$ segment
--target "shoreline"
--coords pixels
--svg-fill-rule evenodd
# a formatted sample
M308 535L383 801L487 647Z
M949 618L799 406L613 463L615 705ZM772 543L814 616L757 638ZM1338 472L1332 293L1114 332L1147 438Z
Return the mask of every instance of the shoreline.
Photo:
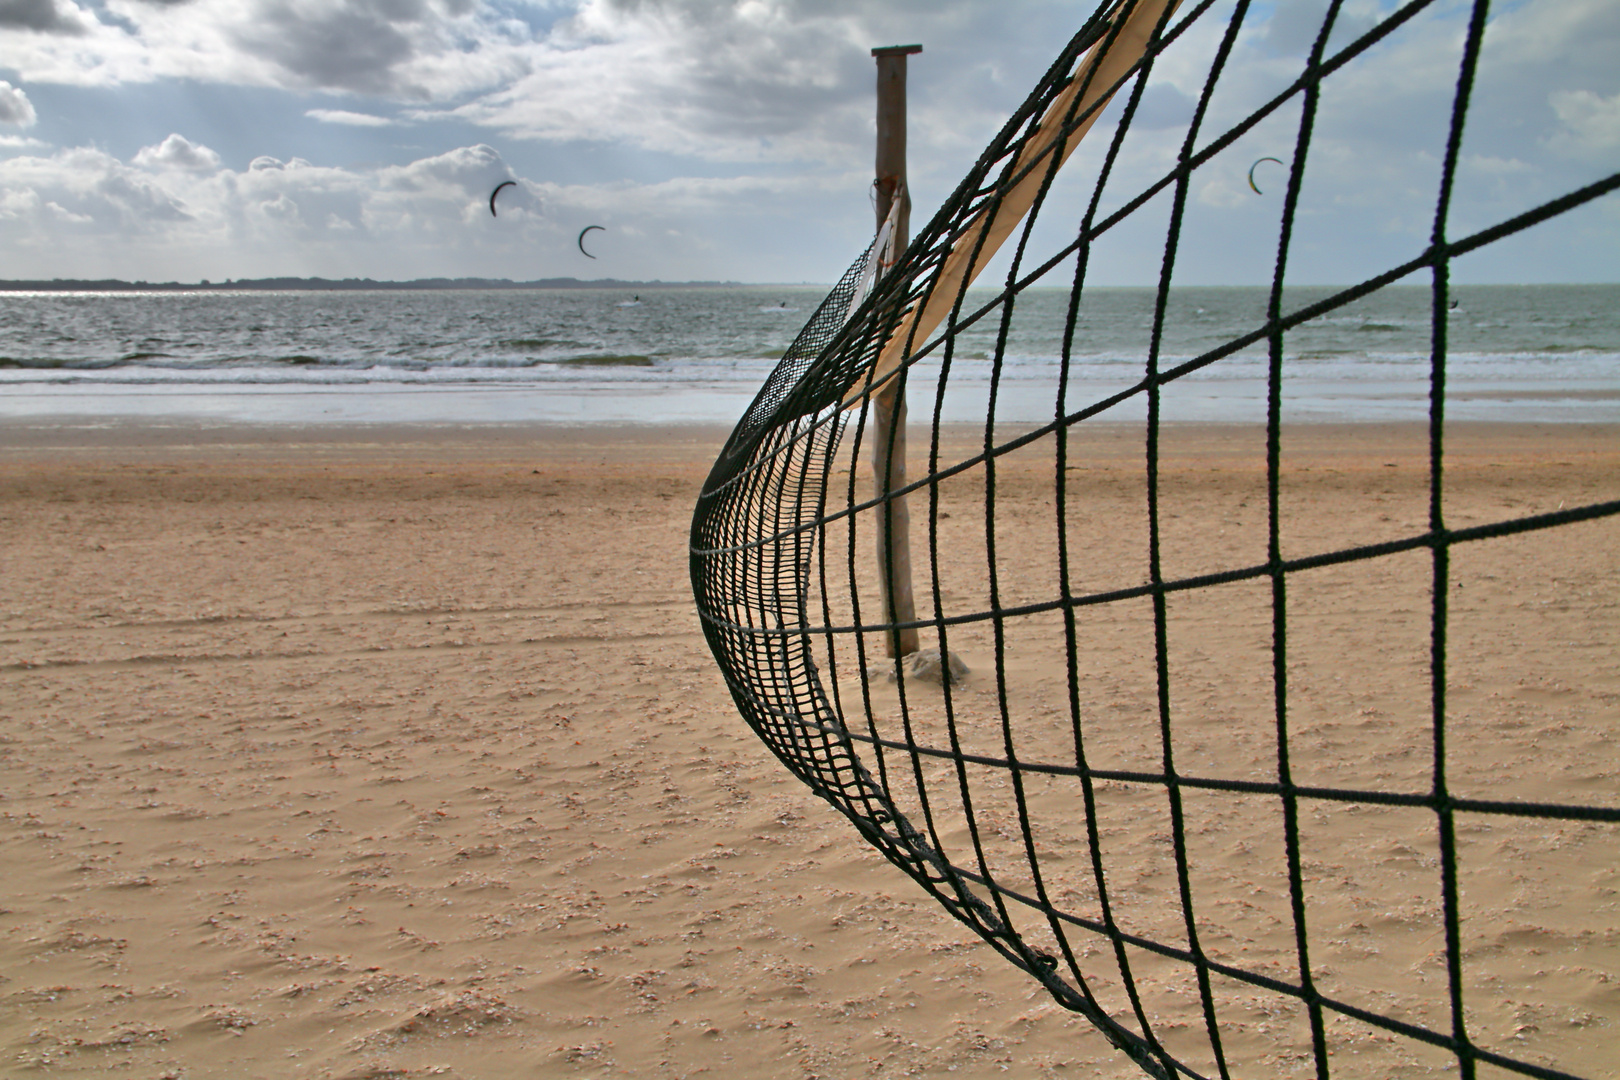
M297 449L305 447L348 447L356 449L410 446L461 446L491 451L534 444L583 446L619 444L628 441L657 445L669 442L712 441L717 452L733 426L709 423L536 422L440 423L260 423L172 418L107 418L79 416L56 421L12 421L0 426L0 455L49 450L184 447L189 449L247 447Z
M761 391L760 381L705 379L642 379L548 383L420 385L410 383L274 385L170 385L121 388L6 384L0 391L0 427L80 427L114 425L166 425L374 429L394 426L459 428L734 427ZM1555 388L1454 385L1447 395L1447 423L1584 425L1620 423L1620 389L1578 384ZM1426 423L1430 407L1420 385L1351 386L1322 383L1283 400L1284 424L1291 426ZM1248 425L1265 422L1264 381L1188 383L1177 396L1163 401L1162 423ZM1011 380L1000 387L996 423L1034 427L1050 418L1052 387L1042 382ZM952 426L983 425L985 386L972 385L945 399L943 422ZM1079 426L1145 423L1145 399L1138 394ZM914 427L933 414L932 395L919 395L912 408Z
M660 460L682 460L707 467L733 430L733 423L671 422L306 423L257 423L176 418L117 418L74 417L60 421L10 421L0 426L0 461L27 461L45 453L116 451L174 452L193 457L215 450L258 457L319 451L326 456L348 453L358 459L420 448L484 459L537 448L568 453L607 453L628 459L637 453L655 453ZM1446 453L1487 454L1500 450L1517 456L1544 451L1549 440L1598 454L1620 445L1620 420L1567 422L1449 420L1446 424ZM1311 456L1360 455L1383 445L1427 449L1428 424L1422 421L1300 422L1283 424L1284 442ZM1224 457L1234 453L1234 442L1248 452L1264 437L1265 425L1246 421L1177 420L1160 423L1170 448L1199 445ZM1070 445L1114 455L1143 443L1143 423L1093 420L1070 428ZM969 423L941 423L941 450L958 449L966 456L982 451L983 426ZM908 430L913 456L921 463L929 446L929 427L913 420ZM998 443L1039 426L1031 424L998 424ZM843 436L846 444L854 437L853 423Z

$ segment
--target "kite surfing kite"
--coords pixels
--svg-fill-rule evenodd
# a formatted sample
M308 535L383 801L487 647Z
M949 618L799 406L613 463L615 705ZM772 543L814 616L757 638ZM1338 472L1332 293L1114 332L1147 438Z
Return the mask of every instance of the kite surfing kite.
M498 216L496 212L496 197L503 188L516 185L516 181L512 180L508 180L500 183L493 189L489 198L489 204L492 216Z
M1257 194L1263 194L1256 184L1255 179L1255 170L1259 164L1269 161L1282 165L1287 164L1274 157L1262 157L1255 162L1250 168L1248 172L1248 183L1252 190Z
M605 231L605 227L597 225L587 225L580 233L576 241L579 250L588 257L595 259L596 257L589 252L584 246L583 240L586 234L593 229L598 230Z

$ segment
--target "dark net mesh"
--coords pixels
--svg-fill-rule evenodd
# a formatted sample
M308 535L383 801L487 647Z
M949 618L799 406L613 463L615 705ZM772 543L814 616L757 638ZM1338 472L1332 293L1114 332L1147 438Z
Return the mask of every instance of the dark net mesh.
M1506 688L1613 680L1613 635L1532 657L1472 608L1453 571L1488 553L1533 576L1540 545L1600 552L1620 549L1611 489L1544 509L1461 502L1444 487L1451 263L1614 191L1617 174L1453 237L1449 211L1489 7L1477 2L1458 24L1451 104L1437 131L1437 198L1426 245L1347 288L1284 290L1317 119L1346 73L1431 7L1418 0L1336 34L1342 4L1328 4L1305 59L1264 105L1210 135L1204 128L1250 7L1126 0L1092 15L898 264L870 284L873 252L861 257L812 318L727 443L695 508L690 569L704 630L743 717L783 763L955 916L1153 1075L1612 1076L1617 1035L1615 907L1620 801L1614 793L1613 709L1568 738L1594 739L1597 765L1576 777L1542 736L1563 715L1526 706L1493 729L1476 652L1506 649ZM1311 482L1287 464L1290 337L1413 278L1431 360L1423 433L1350 525L1313 516ZM1254 153L1247 135L1286 126L1270 298L1245 333L1201 341L1171 288L1197 179ZM1076 377L1087 335L1119 302L1086 286L1112 235L1145 218L1162 244L1157 295L1135 318L1143 365L1104 392ZM1260 363L1251 487L1224 492L1198 487L1198 452L1165 417L1229 362ZM1145 188L1105 197L1160 55L1196 38L1207 71L1180 150ZM891 661L884 650L895 625L872 540L902 498L918 510L917 617L906 624L975 670L962 681ZM874 498L857 465L873 452L872 391L900 387L929 434L911 446L916 478ZM1178 531L1179 507L1225 498L1214 520L1254 530L1253 550ZM1508 728L1487 776L1447 749L1463 720L1468 741ZM1057 358L1044 382L1006 375L1026 341L1047 341ZM1376 655L1367 685L1333 685L1336 658ZM1060 176L1058 168L1106 107L1113 130ZM1013 394L1043 396L1045 423L1008 420ZM1614 580L1599 570L1585 609L1614 610Z

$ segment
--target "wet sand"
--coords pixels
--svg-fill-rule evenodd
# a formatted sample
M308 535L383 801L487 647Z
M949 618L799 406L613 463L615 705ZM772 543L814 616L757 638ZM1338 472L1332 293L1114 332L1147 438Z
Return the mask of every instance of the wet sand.
M0 1076L220 1077L1140 1076L1133 1066L937 907L777 765L737 716L701 638L687 585L686 536L694 495L725 432L702 428L215 428L150 425L103 428L10 427L0 435L0 871ZM1454 571L1455 782L1471 796L1620 802L1620 537L1613 518L1459 550ZM1610 1075L1620 1032L1620 849L1615 825L1486 822L1466 839L1470 1025L1483 1042L1588 1076ZM1324 819L1307 872L1325 924L1343 914L1331 964L1348 987L1374 986L1380 1006L1428 1023L1444 1022L1435 939L1423 918L1435 878L1431 829L1403 810L1350 830ZM1365 614L1423 610L1409 574L1366 583L1325 572L1299 612L1374 645L1301 651L1302 782L1403 783L1414 730L1382 690L1398 630ZM1427 511L1421 430L1322 426L1289 434L1293 549L1419 529ZM1447 473L1454 526L1617 497L1620 428L1516 426L1456 428ZM1189 574L1263 527L1264 477L1249 429L1187 425L1167 437L1168 558ZM1200 881L1234 948L1283 949L1253 893L1255 860L1237 822ZM1304 1075L1300 1017L1235 996L1228 1018L1244 1076ZM1082 441L1099 537L1139 498L1140 434L1101 427ZM1377 1033L1340 1031L1342 1076L1454 1076L1446 1055L1388 1050ZM1225 676L1232 615L1187 608L1191 693L1216 694ZM1264 772L1266 751L1244 731L1216 726L1187 744L1188 764L1241 750ZM999 494L1039 508L1042 478L1010 462ZM1159 821L1118 820L1120 849L1152 850ZM1142 904L1164 895L1163 867L1120 872Z

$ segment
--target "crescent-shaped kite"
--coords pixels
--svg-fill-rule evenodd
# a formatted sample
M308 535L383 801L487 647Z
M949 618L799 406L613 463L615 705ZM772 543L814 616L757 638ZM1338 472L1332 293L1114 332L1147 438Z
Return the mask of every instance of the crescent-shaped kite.
M580 233L576 242L580 251L587 256L594 259L597 258L585 249L583 242L586 233L594 229L598 230L605 231L605 227L597 225L587 225Z
M489 204L492 216L498 216L496 212L496 197L501 190L507 186L515 186L517 181L511 180L500 182L493 190L489 198Z
M1262 157L1255 162L1250 168L1248 172L1248 183L1252 190L1257 194L1264 194L1257 186L1255 182L1254 175L1255 170L1260 163L1270 161L1286 167L1286 163L1274 157Z

